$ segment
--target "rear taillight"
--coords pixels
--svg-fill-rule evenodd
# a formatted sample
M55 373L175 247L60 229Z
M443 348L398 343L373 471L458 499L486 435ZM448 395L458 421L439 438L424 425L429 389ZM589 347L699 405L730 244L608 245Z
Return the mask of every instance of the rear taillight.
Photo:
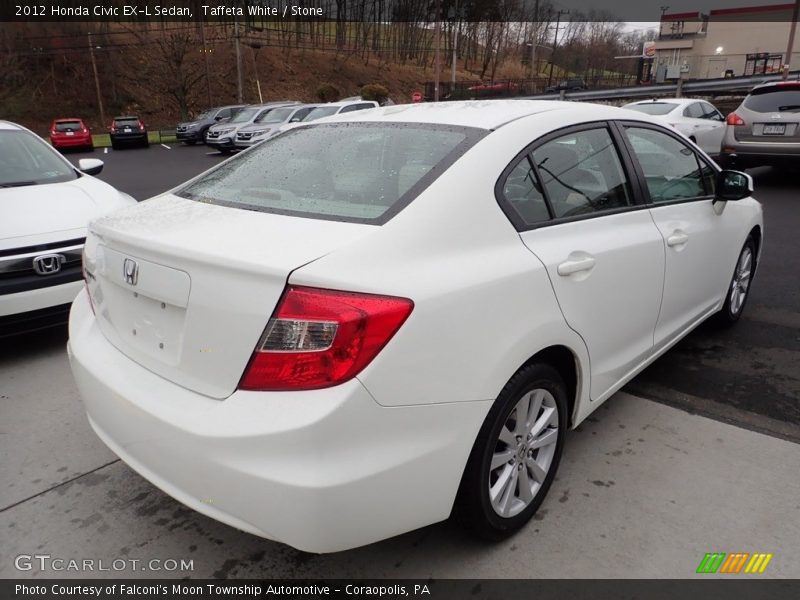
M368 365L395 334L408 317L414 306L411 300L404 298L293 286L289 286L285 291L252 357L239 386L243 390L277 391L319 389L336 385L352 378Z
M726 119L726 124L734 126L742 126L746 125L745 121L738 115L734 112L728 115Z
M143 130L145 127L144 123L140 120L138 122L138 127Z
M86 259L85 248L82 254L82 272L86 290L87 295L92 312L96 314L94 303L92 297L91 291L89 287L89 279L94 280L95 276L87 270L86 265Z

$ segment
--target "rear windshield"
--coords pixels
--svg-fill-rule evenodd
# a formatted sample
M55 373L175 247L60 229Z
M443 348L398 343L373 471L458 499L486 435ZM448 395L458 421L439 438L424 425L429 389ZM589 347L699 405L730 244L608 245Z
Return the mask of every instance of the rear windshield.
M72 121L66 122L57 122L55 125L55 130L60 132L73 131L77 131L81 129L81 121Z
M115 125L123 127L131 127L138 126L139 122L138 118L133 117L131 118L118 118L114 120Z
M744 107L755 112L796 112L800 111L800 86L788 86L783 88L779 87L775 88L765 88L765 91L755 90L744 100Z
M480 129L426 124L372 123L332 123L299 127L258 145L226 162L175 192L179 196L203 202L251 210L339 221L382 224L405 206L469 148L488 132Z
M656 102L655 103L639 104L631 104L624 106L624 108L636 111L650 115L663 115L667 114L676 108L678 105L674 103Z
M256 114L260 109L256 108L246 108L248 109L243 109L239 112L231 119L230 123L238 123L247 122L251 120Z
M78 176L74 169L39 138L25 131L11 130L0 130L0 188L54 183L75 180Z
M255 121L258 123L275 123L284 121L294 112L295 108L282 108L271 110L259 116Z
M330 106L328 107L319 107L312 110L303 120L304 122L308 121L312 121L317 119L335 114L342 107L338 106Z

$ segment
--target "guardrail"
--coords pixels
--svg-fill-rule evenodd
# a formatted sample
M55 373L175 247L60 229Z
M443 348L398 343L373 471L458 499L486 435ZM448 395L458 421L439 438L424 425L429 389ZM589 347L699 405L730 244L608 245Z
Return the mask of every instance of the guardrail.
M782 80L782 74L762 75L721 79L711 79L664 84L648 85L611 89L568 92L562 92L558 94L543 94L528 96L520 96L519 99L553 99L557 97L568 100L606 100L663 96L680 96L686 94L703 94L716 95L722 93L749 92L756 85L769 82ZM800 80L800 70L790 72L789 80Z

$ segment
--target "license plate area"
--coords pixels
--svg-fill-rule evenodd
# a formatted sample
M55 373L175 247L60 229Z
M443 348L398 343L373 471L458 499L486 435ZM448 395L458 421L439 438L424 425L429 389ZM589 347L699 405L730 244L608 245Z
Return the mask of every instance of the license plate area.
M74 132L70 131L67 131L66 134L68 136L74 136Z
M767 124L763 126L763 135L784 135L786 130L786 124Z

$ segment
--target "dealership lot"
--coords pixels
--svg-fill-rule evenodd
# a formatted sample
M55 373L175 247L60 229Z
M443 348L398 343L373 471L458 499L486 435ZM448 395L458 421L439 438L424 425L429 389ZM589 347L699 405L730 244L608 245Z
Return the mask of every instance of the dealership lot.
M800 548L800 497L796 474L800 436L800 301L796 276L800 269L800 243L795 233L800 222L797 177L764 168L755 172L757 197L765 204L766 250L742 324L728 332L702 326L628 386L637 396L621 393L569 437L561 473L534 522L517 537L492 547L474 543L449 524L437 525L365 548L330 556L312 556L241 533L188 510L133 473L102 445L87 425L66 363L63 329L4 343L0 355L2 427L0 477L8 483L0 493L0 575L19 576L13 565L14 555L44 553L70 558L194 559L194 569L179 576L382 576L455 577L690 576L706 551L763 551L776 553L768 574L800 577L794 556ZM93 154L107 163L101 178L141 200L164 190L222 160L204 147L167 146ZM709 419L649 401L656 400L714 417Z

